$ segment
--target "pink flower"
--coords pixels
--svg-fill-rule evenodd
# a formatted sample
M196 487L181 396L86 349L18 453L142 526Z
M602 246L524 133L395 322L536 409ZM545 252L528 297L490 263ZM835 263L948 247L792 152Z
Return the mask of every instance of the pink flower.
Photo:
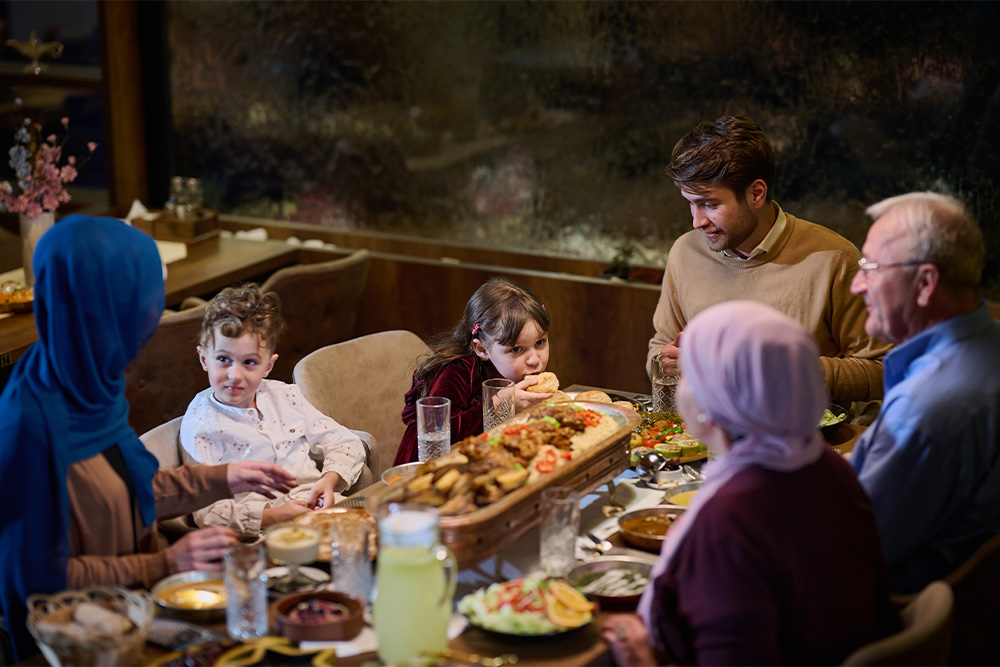
M46 211L54 211L63 203L70 201L71 196L65 189L64 184L74 181L78 174L78 168L86 162L89 156L80 161L74 156L68 156L65 164L59 165L62 158L62 145L57 134L50 134L43 143L39 137L41 126L26 119L23 126L15 135L15 149L11 149L11 166L15 168L21 191L15 195L13 186L8 182L0 182L0 207L9 211L35 217ZM96 143L90 141L87 145L91 155L97 147ZM60 122L64 128L68 128L68 118L63 117Z
M87 142L87 146L90 151L91 152L95 151L97 147L98 146L96 142Z

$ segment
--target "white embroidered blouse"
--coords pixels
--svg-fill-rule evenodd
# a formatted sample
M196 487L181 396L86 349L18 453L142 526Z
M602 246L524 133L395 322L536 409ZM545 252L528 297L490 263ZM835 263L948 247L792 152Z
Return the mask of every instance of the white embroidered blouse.
M342 481L335 490L339 492L348 488L360 475L365 456L364 445L354 433L320 412L305 399L297 386L265 378L256 392L256 408L236 408L222 403L215 398L211 387L197 394L188 407L182 421L180 436L186 461L211 465L243 461L257 461L274 463L293 473L300 486L272 501L257 493L245 493L215 503L195 513L195 521L200 526L228 525L242 537L256 537L260 535L262 513L266 507L279 505L290 500L308 500L313 484L324 474L331 471L338 473ZM311 454L323 460L321 470Z

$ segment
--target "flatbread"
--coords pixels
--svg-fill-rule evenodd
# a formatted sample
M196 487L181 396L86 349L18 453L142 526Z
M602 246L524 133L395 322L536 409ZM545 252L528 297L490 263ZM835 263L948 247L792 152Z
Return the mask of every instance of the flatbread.
M535 384L526 388L526 391L537 393L552 393L559 389L559 381L556 375L551 372L545 372L535 375L527 375L524 379L537 378L540 380Z
M553 392L553 396L549 400L554 403L559 402L569 402L573 399L569 395L562 391L557 389L557 390Z
M576 395L575 400L580 401L586 401L610 404L612 403L612 399L605 392L596 390L583 391Z
M637 411L635 405L629 401L615 401L611 404L621 408L628 409L633 411Z

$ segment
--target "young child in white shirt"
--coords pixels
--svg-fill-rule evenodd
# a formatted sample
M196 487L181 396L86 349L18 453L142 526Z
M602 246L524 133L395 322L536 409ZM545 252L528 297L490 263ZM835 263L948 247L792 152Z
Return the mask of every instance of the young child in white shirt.
M261 293L256 283L225 289L209 304L202 325L197 352L211 386L194 397L183 418L180 435L186 461L213 465L246 460L272 462L293 473L299 485L288 494L273 500L252 492L214 503L193 515L198 526L228 526L245 538L255 538L269 526L313 509L331 507L359 476L364 460L364 446L356 435L310 405L296 386L265 379L277 358L276 343L285 326L277 293ZM322 471L309 454L322 455Z

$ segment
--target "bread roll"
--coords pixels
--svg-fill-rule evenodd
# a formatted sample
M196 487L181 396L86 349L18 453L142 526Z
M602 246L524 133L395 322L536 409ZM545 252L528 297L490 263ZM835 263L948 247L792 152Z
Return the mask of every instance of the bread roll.
M559 381L556 375L551 372L545 372L535 375L527 375L524 379L538 378L538 383L527 387L526 391L537 393L552 393L559 389Z
M580 401L586 401L611 404L612 400L605 392L596 390L591 390L582 392L576 395L575 400Z

